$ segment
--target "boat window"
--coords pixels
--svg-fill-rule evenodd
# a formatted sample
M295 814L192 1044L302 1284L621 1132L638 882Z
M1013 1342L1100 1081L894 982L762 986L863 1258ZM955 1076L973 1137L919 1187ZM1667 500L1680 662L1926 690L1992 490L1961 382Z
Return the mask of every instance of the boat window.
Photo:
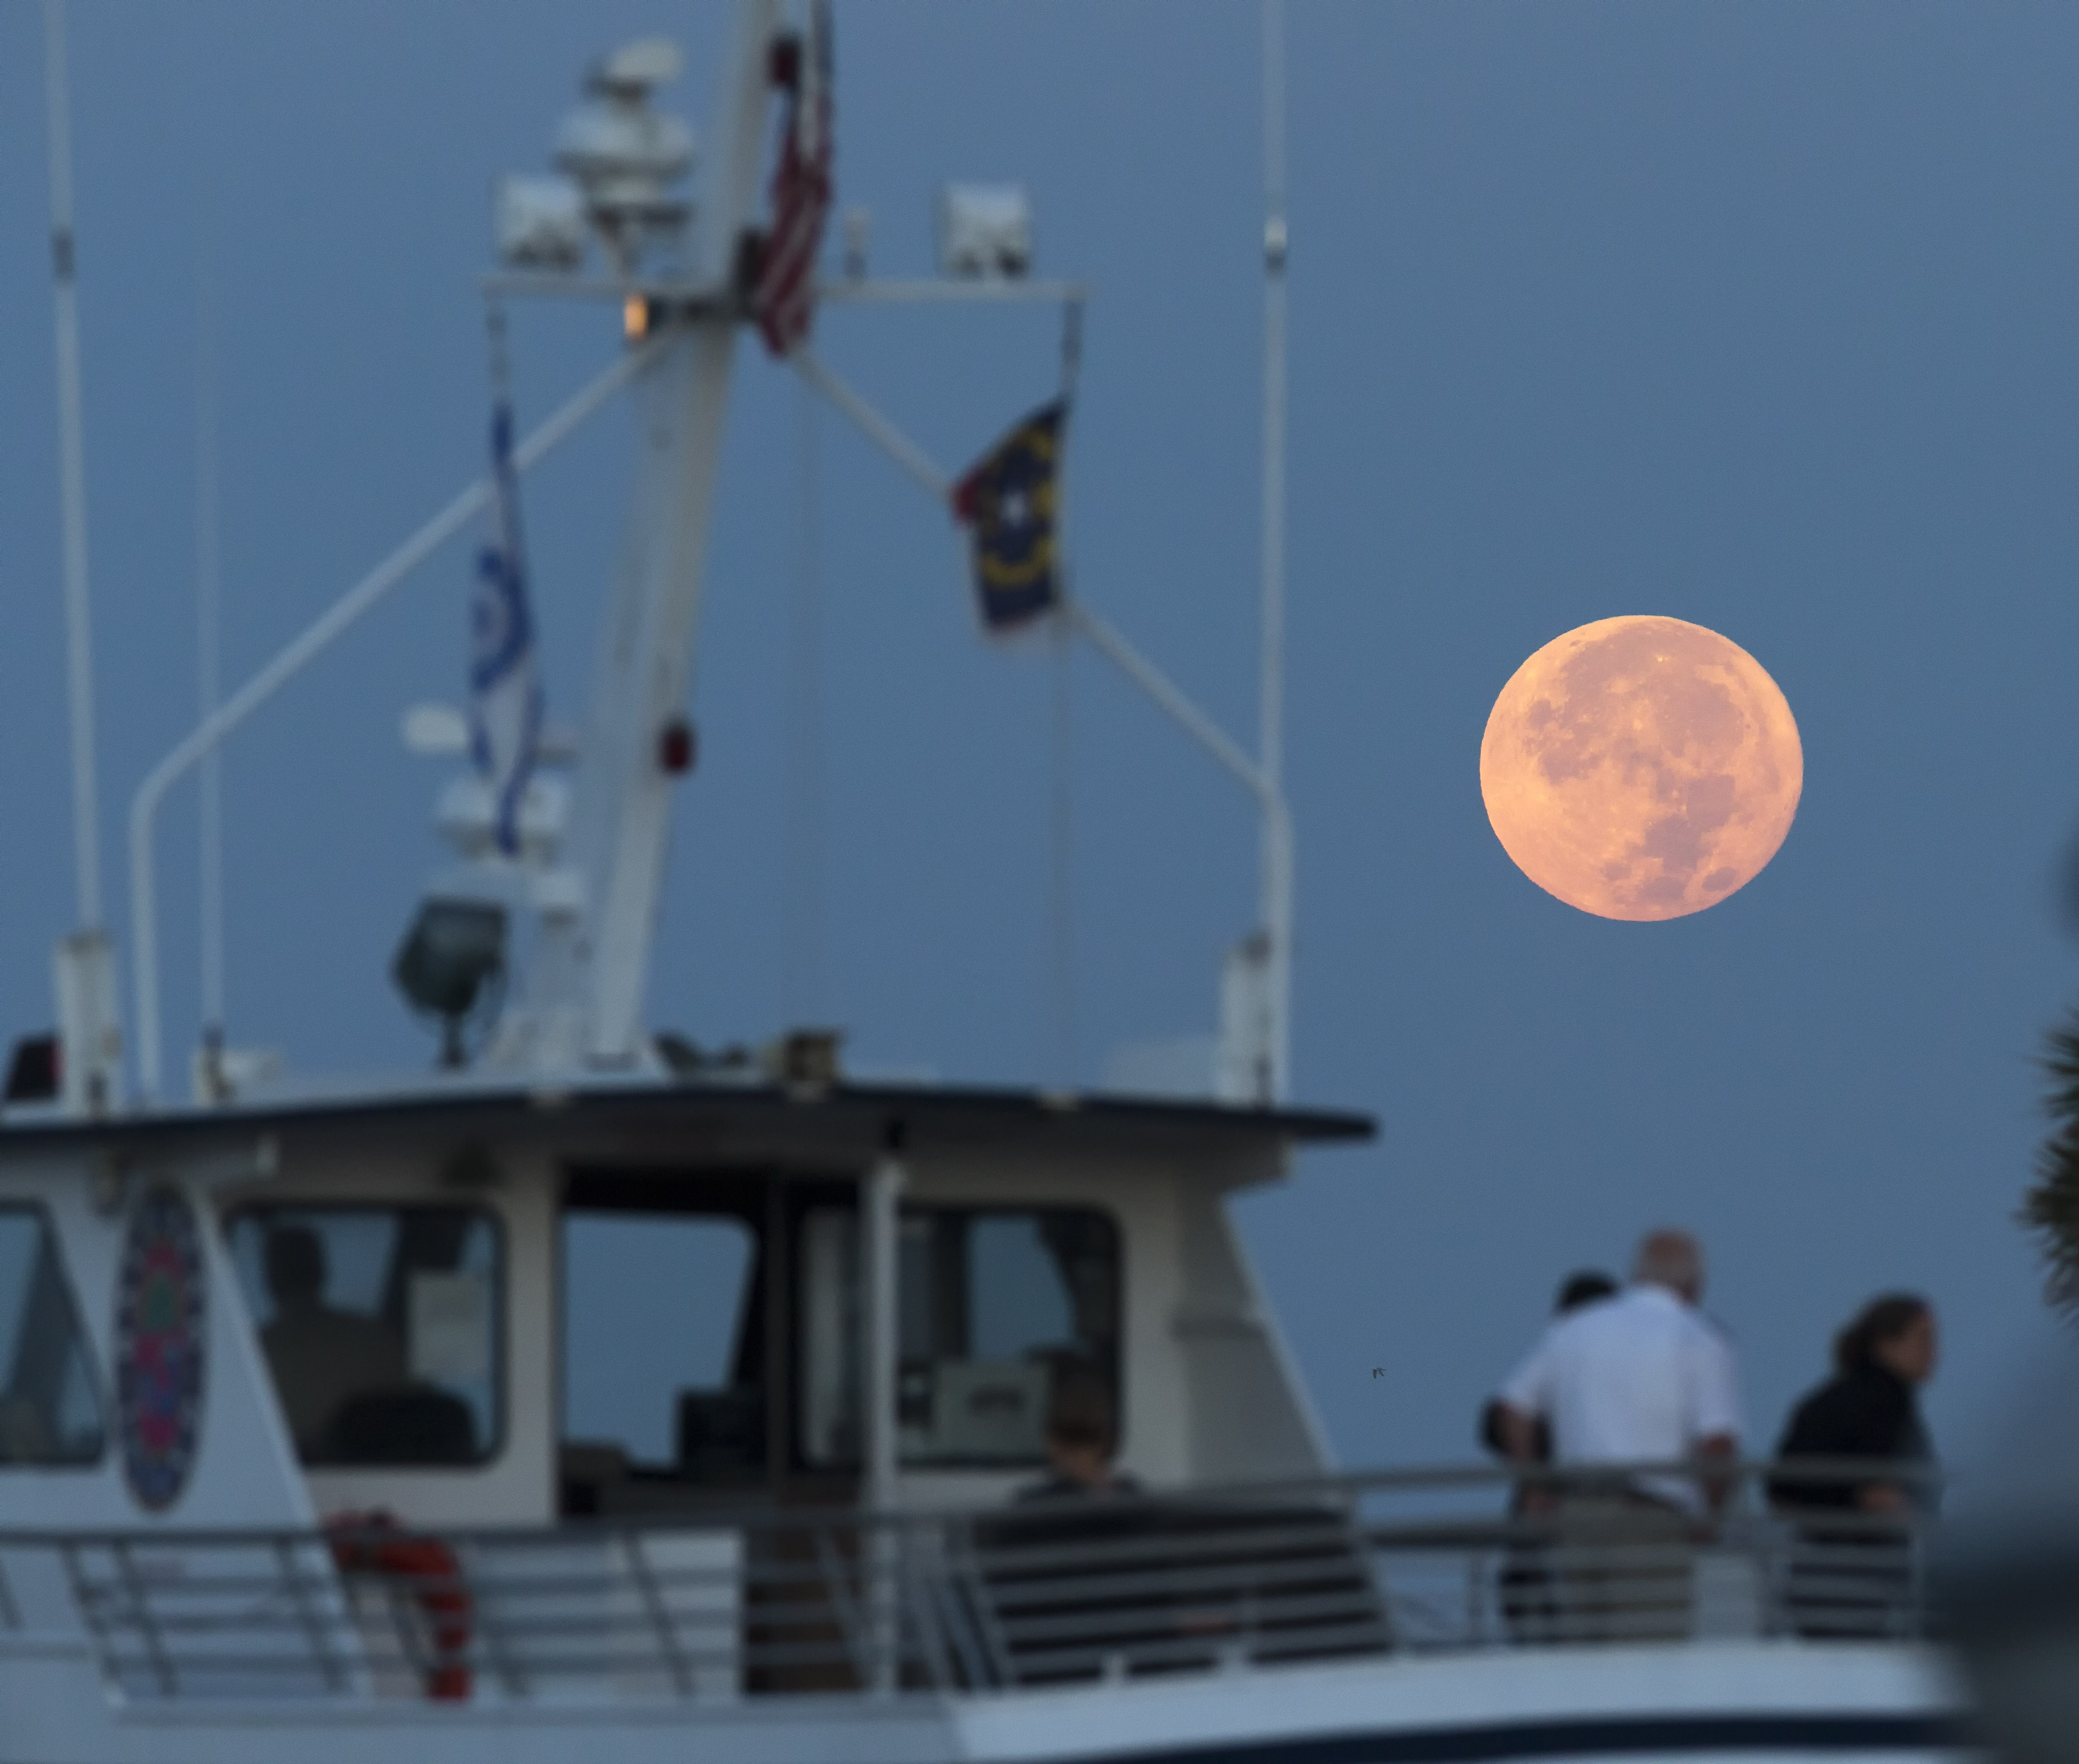
M1047 1405L1056 1373L1069 1366L1087 1367L1116 1390L1119 1349L1119 1260L1117 1228L1107 1216L1089 1209L906 1208L900 1222L898 1437L902 1462L913 1466L1028 1466L1044 1461ZM801 1247L803 1349L800 1399L803 1454L814 1464L856 1462L860 1456L858 1263L855 1215L850 1209L820 1208L805 1216Z
M96 1377L48 1225L40 1211L27 1207L0 1208L0 1465L56 1466L91 1464L102 1455L104 1433Z
M627 1469L718 1479L760 1469L765 1459L761 1368L746 1362L758 1245L750 1225L734 1215L616 1211L568 1211L563 1217L563 1435L566 1461L610 1456Z
M501 1433L499 1321L503 1284L501 1236L491 1214L473 1207L270 1207L240 1211L228 1226L232 1258L301 1460L309 1465L458 1466L484 1461L496 1449Z

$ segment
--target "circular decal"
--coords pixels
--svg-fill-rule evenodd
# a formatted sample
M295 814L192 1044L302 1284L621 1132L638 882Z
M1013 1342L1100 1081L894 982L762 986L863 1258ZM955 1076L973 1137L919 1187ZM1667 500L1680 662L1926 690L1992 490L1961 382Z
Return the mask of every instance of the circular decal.
M163 1510L178 1499L188 1479L198 1445L205 1370L205 1280L196 1217L184 1196L169 1187L145 1193L132 1211L120 1269L116 1320L117 1395L126 1477L136 1499L148 1510Z

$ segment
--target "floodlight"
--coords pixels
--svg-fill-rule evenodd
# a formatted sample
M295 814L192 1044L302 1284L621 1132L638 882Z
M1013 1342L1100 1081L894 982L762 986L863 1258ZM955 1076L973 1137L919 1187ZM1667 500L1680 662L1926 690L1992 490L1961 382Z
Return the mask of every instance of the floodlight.
M56 1100L61 1091L61 1053L59 1037L52 1033L20 1037L13 1045L6 1078L3 1100L8 1104Z
M959 279L1020 279L1029 271L1032 255L1031 206L1022 186L1006 185L948 185L941 191L937 208L937 235L941 273Z
M500 906L485 901L436 898L424 901L392 963L392 978L414 1008L441 1020L443 1030L442 1064L454 1067L464 1064L463 1028L472 1014L495 999L504 976L506 914Z
M587 237L584 196L577 185L567 178L515 174L500 178L496 188L494 207L495 242L501 261L515 268L563 270L575 270L582 262Z

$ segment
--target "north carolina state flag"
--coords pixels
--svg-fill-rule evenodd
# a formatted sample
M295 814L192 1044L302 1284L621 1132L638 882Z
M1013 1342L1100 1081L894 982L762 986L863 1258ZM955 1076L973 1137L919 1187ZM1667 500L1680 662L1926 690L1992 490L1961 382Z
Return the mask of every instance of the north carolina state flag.
M1054 611L1061 599L1057 538L1059 470L1067 409L1065 400L1056 400L1031 414L1010 430L961 479L951 494L955 514L971 530L975 585L983 625L992 635L1016 631Z

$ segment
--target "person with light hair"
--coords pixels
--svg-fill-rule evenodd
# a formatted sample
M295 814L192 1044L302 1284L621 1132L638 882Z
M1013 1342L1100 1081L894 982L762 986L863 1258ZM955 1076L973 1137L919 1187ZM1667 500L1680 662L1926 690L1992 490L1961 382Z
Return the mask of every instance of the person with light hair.
M1698 1523L1724 1503L1730 1485L1705 1469L1737 1457L1742 1426L1736 1368L1730 1343L1697 1309L1706 1284L1704 1256L1695 1238L1683 1231L1660 1229L1646 1234L1635 1255L1630 1282L1619 1295L1554 1322L1500 1392L1502 1435L1511 1459L1527 1468L1537 1464L1541 1430L1556 1466L1663 1466L1592 1477L1570 1476L1529 1489L1524 1506L1532 1515L1555 1515L1560 1539L1617 1562L1619 1548L1633 1551L1630 1570L1595 1567L1571 1570L1571 1631L1583 1638L1670 1635L1687 1626L1687 1541ZM1648 1573L1637 1547L1665 1561Z

